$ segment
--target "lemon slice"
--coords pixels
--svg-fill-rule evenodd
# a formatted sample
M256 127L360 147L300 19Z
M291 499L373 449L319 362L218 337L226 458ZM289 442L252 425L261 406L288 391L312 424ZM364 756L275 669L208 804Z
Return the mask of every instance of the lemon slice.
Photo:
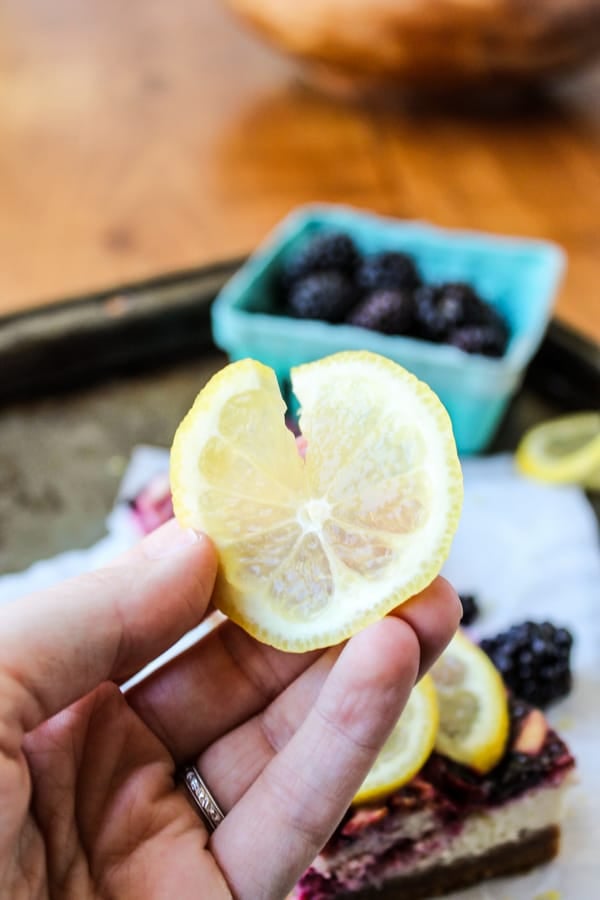
M300 426L309 446L303 460L284 421L285 406L273 371L252 359L225 366L205 387L175 434L171 458L171 482L175 514L182 525L205 531L216 545L221 561L213 600L219 609L256 637L279 648L298 651L330 645L343 640L426 586L441 568L457 525L462 498L462 480L449 418L433 391L393 362L368 352L347 352L293 369L292 386L301 405Z
M575 483L586 487L600 489L600 413L595 412L573 414L555 419L535 427L526 433L516 452L516 464L523 473L543 481L557 483Z
M358 804L370 802L391 793L410 781L421 769L433 750L437 733L439 717L438 703L435 686L430 675L426 675L416 684L411 693L407 704L401 716L353 801Z
M509 733L509 716L506 690L500 675L486 654L459 631L433 668L431 674L437 690L440 709L440 722L435 747L438 752L481 773L486 773L498 763L504 753Z

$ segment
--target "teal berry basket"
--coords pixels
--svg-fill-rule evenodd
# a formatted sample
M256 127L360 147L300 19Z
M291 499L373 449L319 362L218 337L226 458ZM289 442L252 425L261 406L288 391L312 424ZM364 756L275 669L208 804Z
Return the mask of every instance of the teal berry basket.
M289 388L289 371L294 366L344 350L369 350L394 360L431 386L449 411L459 452L464 455L483 451L492 439L511 398L519 388L527 365L542 340L565 265L565 254L556 246L546 242L496 236L477 232L449 230L418 222L397 220L345 207L312 204L295 210L282 222L221 290L211 309L214 342L234 360L250 357L274 368L284 392ZM482 297L498 309L507 319L511 334L507 351L501 359L468 354L452 346L432 343L412 337L387 335L349 325L288 317L278 312L278 279L283 261L317 232L341 230L349 234L363 254L393 249L411 254L425 282L468 281Z

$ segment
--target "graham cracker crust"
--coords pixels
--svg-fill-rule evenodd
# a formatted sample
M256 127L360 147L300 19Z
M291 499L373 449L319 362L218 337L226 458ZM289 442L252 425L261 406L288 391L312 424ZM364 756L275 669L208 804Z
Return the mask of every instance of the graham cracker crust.
M559 849L560 833L559 827L554 825L525 835L521 840L503 844L478 857L467 858L448 865L437 866L426 872L401 877L387 883L379 890L374 888L338 895L340 900L422 900L443 895L475 884L488 879L507 876L525 872L555 857Z

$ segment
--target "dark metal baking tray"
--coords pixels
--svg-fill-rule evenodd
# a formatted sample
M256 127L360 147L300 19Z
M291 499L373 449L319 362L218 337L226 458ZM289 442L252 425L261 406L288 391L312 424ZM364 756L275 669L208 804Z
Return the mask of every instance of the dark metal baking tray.
M0 571L17 571L33 561L69 548L88 546L101 536L131 449L142 442L168 446L178 422L207 378L223 364L225 358L211 343L210 306L215 294L241 263L239 259L57 303L51 309L0 319ZM524 384L511 404L490 451L513 450L524 431L537 422L569 410L597 408L600 400L600 350L555 321L530 367ZM600 514L600 492L589 498Z
M211 347L210 305L220 288L239 266L243 260L233 260L91 294L54 304L49 309L0 319L0 403L45 394L111 375L125 373L194 357ZM530 365L525 383L565 410L597 408L600 404L600 347L554 320L538 353Z

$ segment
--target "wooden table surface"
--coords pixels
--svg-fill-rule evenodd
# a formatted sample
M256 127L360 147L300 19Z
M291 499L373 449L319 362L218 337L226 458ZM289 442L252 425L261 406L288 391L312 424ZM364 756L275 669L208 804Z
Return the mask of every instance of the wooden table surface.
M468 227L552 239L569 253L569 272L557 306L560 318L600 342L600 72L596 70L562 87L556 98L523 115L458 116L442 110L378 110L336 102L301 85L296 67L248 34L213 0L2 0L0 20L0 315L38 307L76 294L248 252L293 205L310 200L341 201L404 217L419 217L445 226Z

